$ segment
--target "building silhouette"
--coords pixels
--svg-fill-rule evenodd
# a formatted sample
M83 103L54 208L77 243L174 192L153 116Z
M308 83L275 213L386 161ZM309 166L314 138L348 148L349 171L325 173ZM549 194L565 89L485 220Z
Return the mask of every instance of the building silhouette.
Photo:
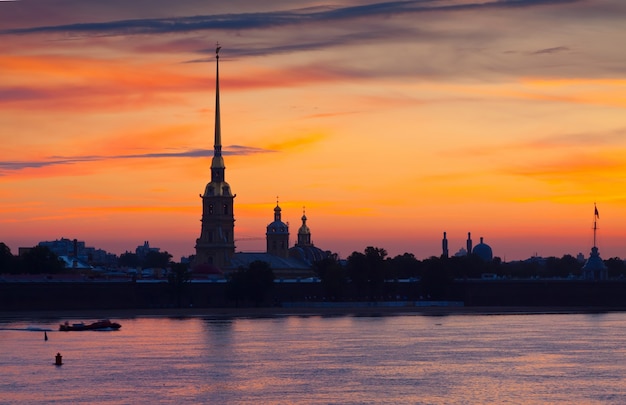
M593 246L591 249L590 255L582 268L583 278L587 280L608 280L608 269L601 258L599 252L596 241L597 241L597 221L599 218L599 213L597 208L594 203L593 241Z
M288 248L289 250L289 231L288 224L282 222L281 211L282 211L277 200L277 204L274 210L274 221L267 225L266 240L266 249L267 253L280 257L285 258L289 257Z
M70 239L62 237L53 241L40 241L37 245L47 247L52 252L65 262L66 268L72 267L87 268L92 264L107 265L115 265L117 262L117 256L102 249L97 249L93 247L88 247L84 241L80 241L76 239ZM21 253L31 248L20 248Z
M269 264L276 277L280 279L301 279L314 277L315 273L312 268L314 262L329 257L331 253L317 248L310 242L311 238L310 231L306 225L306 216L303 215L303 227L299 227L298 240L293 247L289 248L289 235L288 224L283 222L281 215L282 211L278 204L274 209L274 220L267 226L266 239L267 252L236 252L233 256L230 268L223 269L227 272L248 267L253 261L263 261Z
M471 236L471 232L468 232L467 237L466 244L466 248L460 248L458 252L454 256L458 257L473 254L479 257L484 261L488 262L493 260L493 253L492 249L488 244L484 243L484 238L480 236L480 243L473 247L473 242ZM448 245L447 234L448 233L444 232L442 242L442 257L448 257Z
M278 278L299 278L315 276L312 270L313 262L327 257L331 254L314 246L311 241L311 235L306 222L306 215L302 217L303 223L298 233L298 241L293 248L289 249L289 225L282 220L282 211L277 201L272 222L266 226L266 253L246 252L235 252L234 207L234 194L225 179L225 167L222 150L219 87L219 46L216 50L216 88L214 150L211 166L211 179L205 188L204 194L200 195L202 202L201 233L195 244L196 253L191 267L195 273L205 273L212 276L225 274L248 266L255 261L263 261L268 263Z
M201 233L195 244L196 253L193 266L208 265L223 269L229 267L231 259L235 252L234 233L234 196L225 178L225 166L222 154L220 110L219 87L219 46L216 50L216 90L215 115L214 152L211 165L211 181L206 185L204 194L200 196L202 201Z
M302 224L298 230L297 241L294 246L289 249L289 256L297 259L306 263L311 264L317 261L327 258L331 255L330 251L325 251L315 246L312 241L310 229L306 223L307 219L305 212L303 210L303 214L301 218Z
M154 252L158 253L160 252L160 248L156 247L152 247L149 245L149 241L144 241L144 244L136 247L135 252L136 255L138 260L141 261L145 260L146 258L150 252Z
M480 243L473 247L472 251L472 255L473 254L479 257L484 261L489 262L493 260L493 252L491 247L483 241L483 237L480 237Z

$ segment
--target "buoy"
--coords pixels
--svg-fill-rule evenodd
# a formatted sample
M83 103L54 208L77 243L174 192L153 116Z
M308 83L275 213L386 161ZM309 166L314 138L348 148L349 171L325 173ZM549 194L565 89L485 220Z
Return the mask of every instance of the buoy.
M56 357L55 355L55 365L60 366L63 364L62 361L62 357L60 353L57 353Z

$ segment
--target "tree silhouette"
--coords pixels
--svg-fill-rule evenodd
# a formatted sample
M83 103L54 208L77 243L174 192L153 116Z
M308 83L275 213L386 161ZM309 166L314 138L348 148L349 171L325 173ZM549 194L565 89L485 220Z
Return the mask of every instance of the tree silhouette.
M121 254L119 259L118 262L120 266L129 267L137 267L141 264L140 263L138 256L134 253L130 252L126 252L122 254Z
M421 262L415 258L415 256L411 253L404 253L404 254L395 256L394 258L388 260L389 274L390 278L397 279L403 279L420 276Z
M166 268L169 266L172 255L167 252L168 251L162 252L150 251L146 254L145 258L141 264L142 268Z
M182 298L187 286L191 279L191 272L190 272L187 264L181 263L171 263L171 270L168 276L168 282L172 290L176 300L177 307L181 307Z
M17 270L17 263L15 258L12 254L9 247L4 243L0 243L0 273L15 273Z
M332 256L313 263L313 267L316 273L321 280L322 286L327 297L332 300L335 300L343 297L347 282L346 271L338 262L336 257Z
M350 279L357 288L357 294L361 295L363 288L367 286L369 291L370 299L378 294L385 280L386 266L385 259L388 253L385 249L369 246L364 251L364 253L354 252L347 258L347 273Z
M610 258L604 261L605 265L607 266L609 278L613 278L622 277L626 274L626 265L623 260L617 257L613 257L615 258Z
M22 269L27 273L36 274L42 274L47 273L52 274L61 273L64 269L63 264L59 261L57 256L46 246L36 246L23 254L20 259Z
M253 261L250 265L246 273L248 281L249 290L248 293L250 299L258 305L264 300L267 294L273 287L274 275L269 263L262 261Z
M273 288L274 274L270 266L267 262L257 260L249 264L247 268L240 268L229 277L227 288L227 297L232 300L236 301L237 307L240 301L249 300L253 302L258 306L266 299L268 293Z
M452 281L452 275L450 269L450 259L443 259L435 257L431 257L423 262L424 266L423 276L421 282L425 297L431 299L440 299L444 298L447 285Z
M357 292L357 296L361 296L362 291L368 282L367 265L367 259L365 254L355 251L347 258L346 269L347 274L351 282L355 285Z
M367 265L368 282L370 290L370 296L373 297L379 294L386 278L386 266L385 259L387 256L387 251L384 249L370 246L365 249L365 253Z

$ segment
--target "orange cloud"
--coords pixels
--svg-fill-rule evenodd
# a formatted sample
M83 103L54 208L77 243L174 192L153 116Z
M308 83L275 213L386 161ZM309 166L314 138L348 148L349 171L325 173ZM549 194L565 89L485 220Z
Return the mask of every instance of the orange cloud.
M561 158L561 159L549 162L535 162L531 165L519 166L517 170L513 168L512 173L555 180L569 180L577 182L586 181L592 179L596 181L606 178L614 179L621 176L621 173L626 173L626 164L621 157L626 153L626 150L621 150L610 153L591 153L587 154L581 153Z
M144 205L138 206L113 206L85 207L75 208L75 210L85 213L128 213L132 214L141 213L167 213L171 214L182 213L188 213L197 214L199 210L198 206L174 206Z
M622 108L626 107L626 96L624 96L626 89L626 80L614 78L609 79L577 78L521 78L520 83L531 91L515 91L511 93L518 97L537 100L552 101L556 101L580 104L591 104L620 107Z
M7 108L19 108L81 111L93 109L101 111L107 109L135 108L155 104L172 104L180 101L174 93L192 91L207 91L212 85L210 80L180 67L176 70L167 64L140 60L133 63L125 60L85 58L52 55L30 56L8 56L0 56L0 71L4 79L0 95L0 103Z
M290 149L306 147L319 142L323 141L326 137L324 134L316 133L307 134L298 136L288 137L285 136L284 139L270 143L267 147L268 149L280 151L285 151Z

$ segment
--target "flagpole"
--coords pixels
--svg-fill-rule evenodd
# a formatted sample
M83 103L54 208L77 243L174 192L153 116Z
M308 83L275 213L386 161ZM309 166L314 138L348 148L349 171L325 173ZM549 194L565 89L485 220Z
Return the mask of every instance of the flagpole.
M597 219L599 218L599 214L596 205L595 201L594 203L594 217L593 236L593 246L596 247L596 242L597 224Z

